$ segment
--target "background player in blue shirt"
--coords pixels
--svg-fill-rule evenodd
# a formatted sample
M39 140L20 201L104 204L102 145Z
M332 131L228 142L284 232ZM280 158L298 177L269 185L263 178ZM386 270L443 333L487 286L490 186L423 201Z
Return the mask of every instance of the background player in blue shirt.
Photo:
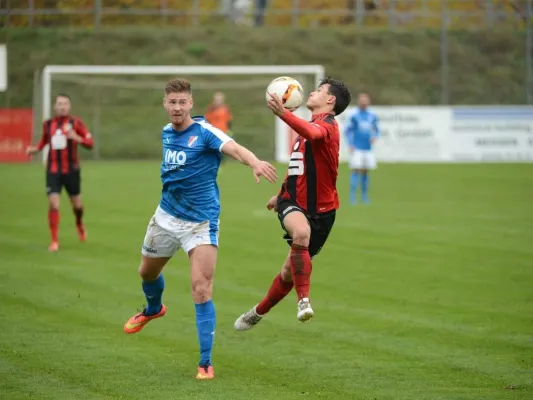
M160 202L148 225L142 249L142 257L139 273L142 279L142 286L147 302L147 307L130 318L124 326L124 331L129 334L139 332L150 320L164 316L167 310L161 299L164 288L163 268L178 249L182 248L189 255L191 275L192 294L196 309L196 320L200 352L200 360L196 379L213 379L214 375L211 359L216 317L214 305L211 299L218 244L220 203L216 179L223 153L228 155L253 169L253 174L258 184L260 175L273 183L277 178L274 167L268 163L260 160L250 151L239 145L223 132L209 124L202 117L192 118L190 114L193 104L191 85L186 79L176 79L169 81L165 88L164 106L172 122L164 127L162 134L163 160L161 166L162 194Z
M350 149L350 154L349 165L352 170L350 184L350 199L352 204L356 204L356 194L359 178L361 178L361 192L363 202L369 203L368 192L369 180L368 171L377 168L376 160L372 150L373 144L380 134L378 124L379 120L376 114L368 110L371 103L371 98L369 94L365 92L360 92L358 99L358 108L351 114L346 117L345 135Z

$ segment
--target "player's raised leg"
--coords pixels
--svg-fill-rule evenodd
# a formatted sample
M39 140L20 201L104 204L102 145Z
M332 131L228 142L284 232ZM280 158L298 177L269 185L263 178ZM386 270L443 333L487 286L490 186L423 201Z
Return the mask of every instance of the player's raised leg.
M289 294L293 287L290 259L290 253L285 261L279 274L275 277L267 294L258 304L247 312L243 314L235 321L234 326L236 330L243 331L251 329L276 305Z
M164 316L166 312L166 308L162 303L162 296L165 284L162 272L163 268L170 259L170 257L160 257L154 258L143 255L139 270L139 274L142 279L142 289L146 297L147 304L143 311L135 314L128 320L124 326L125 333L130 334L136 333L142 330L147 323L154 319Z
M59 211L60 205L60 192L51 192L48 196L49 206L48 215L48 219L49 227L51 238L51 242L48 248L50 252L54 252L59 250L59 231L60 215Z
M189 255L191 272L191 281L192 295L195 306L197 331L200 350L200 358L196 378L202 380L213 379L215 375L212 364L212 351L214 339L216 322L216 313L214 304L212 300L213 282L217 257L217 247L214 245L200 245L189 251Z
M309 252L309 247L311 235L311 231L308 220L302 212L296 211L287 213L282 222L285 229L292 240L291 248L289 256L292 277L298 300L298 309L297 316L298 320L305 322L313 317L314 313L311 307L309 298L312 267L311 256Z
M128 320L124 326L124 331L129 334L136 333L143 329L146 324L154 319L164 316L166 312L166 308L162 301L162 296L165 285L164 278L162 272L163 268L179 248L179 241L176 234L165 229L157 223L156 214L151 219L148 225L142 248L142 255L141 264L139 268L139 274L142 280L142 288L148 305L140 312L135 314Z

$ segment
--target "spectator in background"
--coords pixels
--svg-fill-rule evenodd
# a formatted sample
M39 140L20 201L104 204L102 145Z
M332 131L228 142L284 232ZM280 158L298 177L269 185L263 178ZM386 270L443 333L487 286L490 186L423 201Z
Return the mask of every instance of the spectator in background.
M253 4L252 0L220 0L220 12L231 22L235 24L242 25L252 25L252 21L250 17L252 5Z
M205 118L210 124L219 129L227 135L232 136L231 127L232 120L232 116L230 108L225 104L225 95L221 92L216 92L213 97L213 101L206 111Z
M268 0L256 0L255 21L255 26L262 26L264 22L264 14L268 4Z

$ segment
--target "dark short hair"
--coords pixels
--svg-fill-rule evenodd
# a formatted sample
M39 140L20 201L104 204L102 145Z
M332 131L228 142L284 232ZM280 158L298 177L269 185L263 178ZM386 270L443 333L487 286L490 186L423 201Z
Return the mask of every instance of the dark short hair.
M330 77L326 77L321 81L319 87L325 84L329 85L328 93L336 97L335 103L333 109L335 115L340 115L347 108L351 101L351 94L349 89L346 84L342 81L334 79Z
M171 93L181 93L183 92L188 93L192 93L192 89L191 84L188 80L180 78L176 78L178 79L173 79L168 82L165 87L165 94L167 95Z
M68 94L64 93L59 93L55 95L55 100L56 102L59 97L63 97L69 99L70 102L71 98Z

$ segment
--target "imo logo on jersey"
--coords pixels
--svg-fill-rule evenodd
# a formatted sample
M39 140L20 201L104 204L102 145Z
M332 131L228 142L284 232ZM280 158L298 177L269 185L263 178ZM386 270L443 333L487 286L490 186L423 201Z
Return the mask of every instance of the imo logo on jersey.
M164 168L168 170L173 170L180 169L186 162L187 157L185 151L179 151L168 149L165 151L164 162Z
M196 145L198 138L198 136L193 136L189 137L187 146L190 148L194 147Z

